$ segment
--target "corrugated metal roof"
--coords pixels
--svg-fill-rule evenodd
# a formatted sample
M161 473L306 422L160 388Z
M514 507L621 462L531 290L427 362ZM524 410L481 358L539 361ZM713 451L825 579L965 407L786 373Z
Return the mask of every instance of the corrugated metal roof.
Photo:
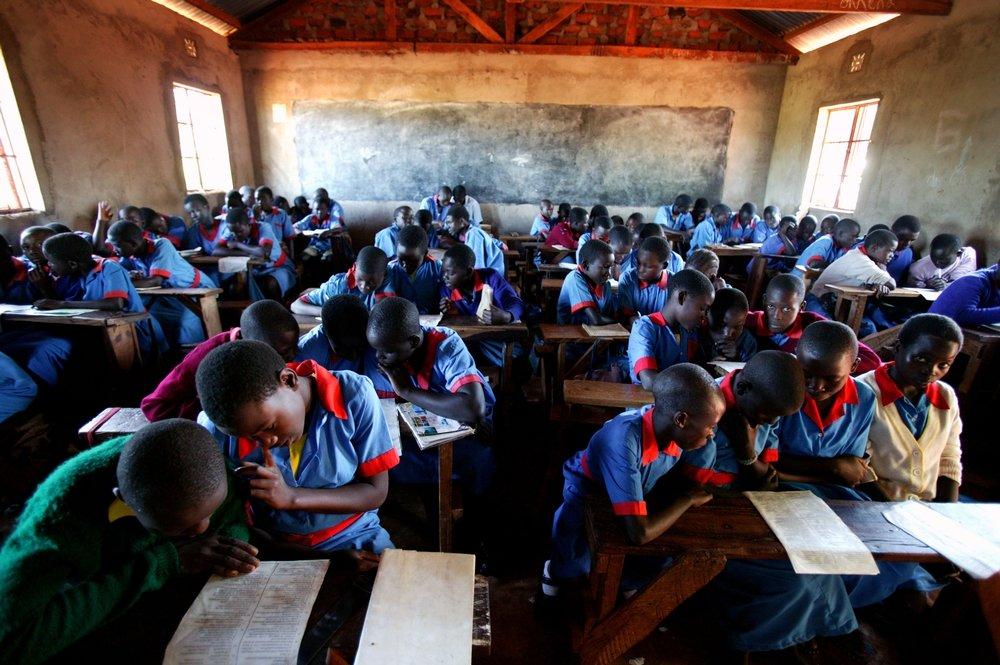
M807 24L824 15L820 13L742 10L739 12L760 25L777 34L781 35Z
M238 18L242 21L260 14L281 2L281 0L204 0L208 3Z

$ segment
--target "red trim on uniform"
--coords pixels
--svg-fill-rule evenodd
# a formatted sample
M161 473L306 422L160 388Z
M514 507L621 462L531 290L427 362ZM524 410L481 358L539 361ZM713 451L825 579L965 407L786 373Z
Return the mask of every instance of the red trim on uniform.
M663 327L668 327L664 317L662 313L658 311L653 313L648 316L649 320L658 326Z
M361 463L359 466L359 470L362 475L366 477L371 477L395 467L399 462L399 457L394 447L379 455L371 459Z
M473 270L473 298L475 293L481 292L483 288L483 283L478 270ZM452 290L450 297L452 301L456 302L464 300L464 297L458 288Z
M298 298L299 301L308 304L312 304L309 299L309 295L317 289L311 289Z
M640 372L647 370L657 371L658 367L657 360L653 357L643 357L638 359L634 365L633 370L634 374L638 376Z
M103 294L103 299L110 299L117 298L128 299L128 292L115 290L116 291L108 291Z
M660 453L656 438L653 422L654 409L650 408L641 416L641 448L642 452L641 461L642 465L647 465L656 459Z
M669 274L665 268L661 273L660 278L654 282L647 282L643 280L638 280L638 285L641 291L651 286L655 286L661 289L667 288Z
M778 461L779 457L779 450L776 448L770 448L763 450L759 456L759 459L763 462L772 464Z
M733 370L722 379L720 386L725 399L726 409L728 410L736 407L736 400L733 385L734 379L736 375L740 370Z
M416 378L418 387L424 390L428 390L438 347L445 338L447 334L435 329L431 329L425 333L425 352L423 360L423 365L420 370L416 372Z
M92 269L91 273L95 274L103 271L104 267L105 258L95 257L95 265L94 269Z
M191 287L193 288L199 286L201 282L201 271L197 269L194 269L194 277L192 281Z
M205 228L200 224L197 225L200 236L204 239L214 243L222 224L215 220L216 222L211 229L210 235L205 234Z
M588 458L585 451L581 456L581 467L583 472L586 477L592 480L594 478L590 469Z
M360 519L364 513L358 513L333 526L306 534L278 533L278 537L283 541L310 547L314 547L348 528Z
M254 451L258 446L258 444L250 439L245 437L239 437L237 440L237 456L240 460L244 459Z
M483 379L478 375L474 374L470 374L456 380L450 389L452 393L456 393L462 386L472 383L476 383L483 384Z
M395 392L391 391L376 390L376 393L379 398L390 399L395 399L397 396Z
M843 387L836 395L825 420L821 420L817 403L807 392L802 409L805 414L818 428L822 432L834 422L845 415L845 404L856 405L860 402L854 378L848 377L847 381Z
M645 501L632 501L630 502L621 502L612 504L614 514L620 516L643 516L647 515L647 507Z
M325 408L341 420L346 420L348 416L340 383L338 379L325 368L311 360L307 360L299 363L289 363L285 366L290 368L300 377L313 377L316 381L319 396Z
M576 303L571 306L571 313L575 314L576 313L581 310L592 307L596 309L598 305L593 301L581 301Z
M10 280L4 285L8 287L17 282L26 281L28 272L27 267L24 261L16 257L11 257L11 261L14 268L14 272Z
M681 468L682 473L699 484L709 484L715 486L724 486L732 484L737 478L736 474L716 471L712 469L707 469L684 464Z
M349 268L346 274L346 278L345 279L348 289L351 290L355 289L357 281L356 278L356 263Z
M150 270L150 277L157 276L167 279L171 276L172 273L169 270L161 268L155 268Z
M881 405L885 406L903 397L903 393L889 373L889 368L894 365L894 361L883 364L875 370L874 377L879 390ZM949 404L939 386L935 382L927 385L924 393L932 405L941 410L949 410Z

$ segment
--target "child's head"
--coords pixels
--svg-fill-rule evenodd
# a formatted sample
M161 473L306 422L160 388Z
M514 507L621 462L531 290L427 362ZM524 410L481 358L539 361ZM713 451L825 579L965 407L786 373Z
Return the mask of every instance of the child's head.
M243 206L248 208L252 206L254 202L254 188L250 185L243 185L238 190Z
M428 248L428 236L422 227L414 224L402 228L399 233L396 245L396 259L408 274L413 274L423 262L427 254Z
M798 236L800 240L809 240L815 235L817 226L817 221L815 217L811 215L804 215L798 224Z
M426 231L432 227L434 220L433 214L429 210L421 209L416 211L414 219L415 219L415 223Z
M318 196L313 198L311 205L311 209L313 214L319 217L324 217L329 213L331 206L330 198L323 196Z
M134 205L126 205L119 209L118 214L118 219L130 222L138 226L142 226L143 225L140 213L140 208Z
M211 208L205 196L198 193L187 195L183 202L184 208L193 226L199 224L205 227L210 227L215 223L211 213Z
M832 234L835 226L840 220L839 215L832 213L822 218L820 225L820 235L827 235Z
M614 226L610 218L606 216L595 217L591 216L591 235L592 239L600 240L606 242L609 240L611 228Z
M593 206L590 211L589 216L590 220L594 220L599 217L606 217L610 218L610 214L607 207L601 204Z
M403 205L396 208L393 214L393 222L396 227L400 229L413 224L414 219L412 207Z
M793 355L778 350L768 350L756 353L734 377L732 386L738 408L751 426L775 423L777 419L797 412L803 405L805 393L805 381L802 368Z
M569 219L572 208L571 204L564 202L559 204L557 212L558 218L561 221Z
M294 207L300 211L304 211L309 209L309 202L307 198L303 195L299 195L293 199L293 203Z
M445 221L445 225L449 234L458 239L470 226L470 216L468 211L464 206L458 205L454 205L449 208Z
M741 224L746 225L757 215L756 205L751 202L745 202L741 207L739 211L739 220Z
M895 378L902 386L913 386L923 390L946 375L960 350L963 342L962 331L953 319L935 314L926 313L916 315L907 320L902 327L895 345Z
M469 287L473 284L476 257L472 249L465 244L455 244L445 252L442 263L442 280L449 289L461 289Z
M168 538L182 538L196 536L207 532L213 514L224 502L228 493L228 477L225 462L221 451L209 432L193 421L182 419L169 419L146 425L135 433L124 443L116 469L117 486L113 493L131 508L144 528Z
M238 207L245 207L244 199L239 190L229 190L226 195L226 205L227 209L230 209Z
M271 209L274 204L274 198L272 190L266 186L261 186L256 189L254 195L256 203L261 206L262 209L267 210Z
M372 246L365 246L358 254L354 266L354 277L357 288L365 295L372 293L381 286L385 279L387 270L388 258L382 250Z
M918 239L921 228L920 220L915 215L902 215L892 223L891 230L895 235L897 239L897 243L896 253L902 252Z
M628 216L625 224L634 237L637 237L641 227L645 224L644 215L640 212L634 212Z
M639 230L638 239L640 242L651 237L655 237L666 238L664 227L662 225L655 223L644 223Z
M273 300L260 300L254 302L242 311L240 318L240 335L242 339L264 343L271 347L287 362L293 361L297 354L300 331L298 323L292 313L282 304Z
M82 275L89 270L93 263L92 252L92 245L79 235L72 233L64 233L51 236L43 244L42 249L44 257L53 273L57 276L67 276Z
M448 204L452 201L453 193L452 189L446 185L442 185L439 189L436 195L437 201L442 204Z
M725 411L725 400L717 384L705 370L691 363L679 363L671 366L657 374L653 381L652 390L654 402L654 429L659 422L666 422L662 438L675 442L682 450L693 450L703 447L713 435L715 427ZM657 431L659 441L661 432Z
M852 247L856 241L861 229L860 224L852 219L846 218L838 221L834 226L832 236L836 245L843 249L848 249Z
M55 231L45 226L31 226L23 230L20 235L20 245L22 254L37 266L45 264L45 257L42 251L42 247L45 241L53 236L57 235Z
M727 224L732 213L731 208L723 203L719 203L711 207L711 214L715 225L720 228Z
M769 228L775 229L778 228L779 223L782 218L781 217L780 209L776 206L772 205L767 205L762 212L762 218Z
M884 266L888 264L893 258L897 245L897 238L890 230L880 229L867 233L864 240L864 247L868 256L879 265Z
M868 231L870 234L872 231L883 230L889 230L889 226L885 224L875 224L868 228L870 229Z
M798 224L793 216L785 216L781 218L777 228L779 233L783 234L787 237L793 237L797 234Z
M652 236L645 239L640 243L636 256L636 276L644 282L649 283L656 282L660 280L664 271L664 267L670 256L670 245L663 237Z
M613 225L624 225L624 219L619 215L612 215L610 219L611 219Z
M539 205L539 210L540 214L546 218L551 218L554 211L553 202L547 199L542 199Z
M714 288L708 278L696 270L684 269L672 275L669 280L667 291L667 300L663 312L667 319L676 323L686 330L696 330L705 319L714 298Z
M323 331L334 354L349 361L361 358L368 346L366 335L369 314L364 302L357 296L350 294L339 294L334 296L323 305L321 314Z
M55 234L62 233L69 233L73 230L68 226L60 222L50 222L44 225L45 227L53 230Z
M589 219L589 215L585 209L579 207L575 207L570 210L568 219L571 229L578 234L585 232Z
M605 283L610 277L610 269L614 261L614 255L610 245L600 240L589 240L579 249L580 270L595 284L600 285Z
M403 298L393 297L381 300L371 311L366 334L368 343L375 349L378 362L386 367L394 367L406 362L423 343L423 334L419 320L419 313L415 304Z
M700 197L694 201L692 209L692 219L694 224L696 225L705 219L709 210L709 202L706 198Z
M957 260L959 255L962 251L962 244L961 240L957 235L951 234L939 234L932 239L930 246L930 259L934 266L939 269L944 269L951 265Z
M690 212L693 204L692 196L683 193L676 196L673 205L673 212L678 215Z
M142 230L129 222L125 221L118 221L111 226L108 231L108 240L112 246L117 255L123 257L131 257L136 255L145 253L145 240Z
M633 241L633 237L631 232L625 225L614 225L609 232L609 244L615 257L615 262L619 264L622 262L632 249Z
M300 377L290 368L276 351L264 343L245 340L237 340L216 348L206 355L198 367L196 375L197 392L203 409L214 424L229 435L251 439L268 448L287 445L303 436L309 404L302 386L310 380Z
M779 274L771 279L765 291L763 302L768 328L771 334L781 333L789 329L795 322L800 312L805 296L805 286L803 281L793 274Z
M241 241L247 240L250 235L250 222L247 209L241 206L239 207L233 207L229 209L226 215L226 223L230 231Z
M717 279L720 266L719 257L712 251L704 248L700 248L689 253L687 260L685 264L685 268L695 270L705 275L708 279L713 281Z
M804 331L797 346L796 354L805 375L807 393L818 402L823 402L835 396L844 386L852 372L856 369L858 362L858 341L851 328L840 322L825 320L812 323Z
M150 231L160 236L166 236L169 229L165 218L153 209L146 207L141 207L139 211L140 224L141 228L145 230Z
M325 199L329 200L330 198L329 192L326 188L320 187L315 189L312 198L314 200L317 198Z
M287 213L291 211L291 207L286 197L282 196L278 196L273 198L273 205L277 207Z
M464 185L459 185L454 188L452 195L454 203L461 206L465 206L467 198L467 191Z
M714 341L737 340L743 332L749 309L748 301L745 295L737 289L729 287L725 287L716 291L714 299L708 313L707 319L710 333Z

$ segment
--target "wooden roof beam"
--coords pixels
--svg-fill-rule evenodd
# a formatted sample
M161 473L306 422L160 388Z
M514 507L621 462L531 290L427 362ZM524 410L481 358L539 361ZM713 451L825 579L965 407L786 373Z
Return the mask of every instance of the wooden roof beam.
M952 4L951 0L593 0L590 4L613 4L733 10L745 10L826 13L880 13L903 14L946 15L950 13ZM546 0L555 3L572 3L576 0ZM506 0L509 2L520 3L527 0Z
M771 47L796 59L801 56L801 52L778 35L761 26L738 12L729 10L717 10L716 15L731 23L739 29Z
M504 38L499 35L492 27L461 0L443 0L444 3L457 13L488 41L495 43L503 43Z
M519 40L518 44L532 44L550 32L568 18L584 7L583 3L577 2L564 5L550 16L547 20L537 25Z

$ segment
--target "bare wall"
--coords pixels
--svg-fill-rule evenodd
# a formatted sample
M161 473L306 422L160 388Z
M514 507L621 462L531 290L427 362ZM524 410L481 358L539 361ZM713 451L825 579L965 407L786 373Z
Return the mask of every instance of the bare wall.
M481 54L350 54L314 51L240 51L250 121L258 152L255 157L261 182L288 196L301 193L292 109L295 102L304 100L436 102L482 102L699 107L727 107L735 110L722 198L737 205L746 200L762 201L786 66L673 60ZM342 201L349 222L367 236L386 224L394 206L407 201ZM528 230L538 202L526 199L523 205L496 205L482 200L484 216L505 230ZM286 103L287 115L285 122L273 122L272 104ZM426 195L432 194L438 183L427 181ZM632 212L632 208L612 208L612 214ZM476 196L475 183L468 183L471 196ZM652 215L653 208L638 208ZM667 136L649 140L671 140Z
M788 69L765 198L787 210L796 210L800 204L819 107L881 96L857 210L853 214L865 227L877 223L889 223L905 212L918 215L924 222L923 244L938 232L955 232L987 249L992 262L1000 251L1000 106L1000 51L996 37L1000 24L1000 2L976 0L956 0L950 17L905 16L803 56L797 66ZM873 48L861 73L847 74L844 65L846 56L857 42L870 39Z
M224 38L148 0L3 0L0 4L0 45L6 58L39 177L47 215L83 229L91 224L98 199L145 205L167 212L181 212L185 186L181 169L175 116L170 86L173 80L222 93L233 174L236 184L252 180L252 163L239 61ZM13 236L36 216L0 217L0 231ZM196 39L199 57L194 60L184 53L184 37Z

